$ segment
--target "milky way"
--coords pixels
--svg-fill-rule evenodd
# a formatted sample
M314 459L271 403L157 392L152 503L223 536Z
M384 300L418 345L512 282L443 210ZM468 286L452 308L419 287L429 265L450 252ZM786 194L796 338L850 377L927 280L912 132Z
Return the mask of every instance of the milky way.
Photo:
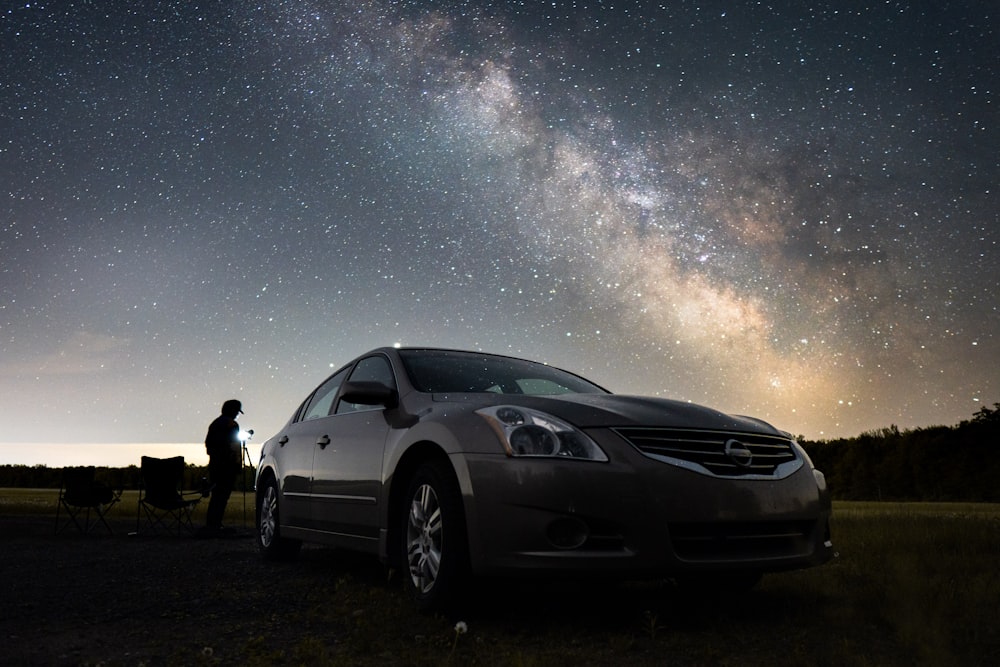
M953 424L1000 400L998 158L996 93L1000 71L996 11L989 2L913 7L892 2L861 10L808 8L797 3L561 3L276 2L228 3L22 3L0 15L3 48L0 240L0 440L59 442L195 442L224 399L237 396L248 406L245 422L270 435L312 387L349 358L379 344L431 345L481 349L542 360L580 373L614 391L666 396L758 416L811 439L855 434L877 427Z

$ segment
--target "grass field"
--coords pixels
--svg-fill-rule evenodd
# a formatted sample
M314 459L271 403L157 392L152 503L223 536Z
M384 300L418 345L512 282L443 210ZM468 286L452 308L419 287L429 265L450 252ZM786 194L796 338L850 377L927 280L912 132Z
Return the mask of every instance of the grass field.
M614 664L721 665L970 665L1000 665L1000 505L932 503L835 503L833 534L838 557L822 568L767 576L753 593L738 597L685 597L667 583L639 583L609 588L586 583L484 585L478 603L460 617L423 616L413 611L398 585L386 585L386 576L369 563L343 557L333 564L309 563L319 552L305 552L302 567L320 567L313 593L302 604L303 627L329 627L336 641L316 632L296 637L293 648L277 655L265 640L247 642L241 660L251 664L412 664L547 665ZM55 490L4 490L0 499L0 515L54 513ZM135 497L127 495L113 513L120 519L135 517ZM242 523L242 495L236 493L230 503L229 522ZM252 525L252 498L248 496L248 520ZM455 631L457 621L464 622L467 632Z

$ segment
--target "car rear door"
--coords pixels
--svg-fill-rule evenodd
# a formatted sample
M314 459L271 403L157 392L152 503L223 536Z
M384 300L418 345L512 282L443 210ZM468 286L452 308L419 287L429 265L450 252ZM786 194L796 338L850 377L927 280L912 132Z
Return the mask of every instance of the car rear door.
M326 429L325 422L333 411L337 394L350 369L344 369L322 383L306 401L296 419L279 437L276 457L279 462L283 500L281 511L282 523L289 526L312 529L316 529L311 496L313 463L318 441Z

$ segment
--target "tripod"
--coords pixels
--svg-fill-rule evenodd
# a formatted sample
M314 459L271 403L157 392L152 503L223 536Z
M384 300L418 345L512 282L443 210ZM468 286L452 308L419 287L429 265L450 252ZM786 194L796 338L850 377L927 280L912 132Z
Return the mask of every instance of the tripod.
M247 447L247 443L253 435L254 431L251 429L247 431L247 436L242 442L242 447L241 466L243 470L243 528L247 529L247 506L246 502L247 486L247 466L254 469L254 466Z

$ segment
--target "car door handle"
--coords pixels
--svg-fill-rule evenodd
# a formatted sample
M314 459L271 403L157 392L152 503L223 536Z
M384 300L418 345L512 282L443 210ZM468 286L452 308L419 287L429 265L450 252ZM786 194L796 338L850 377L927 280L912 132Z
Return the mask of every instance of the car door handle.
M330 444L330 439L328 435L323 435L318 439L316 444L323 448Z
M287 435L283 435L278 441L279 446L284 446L289 440L288 436Z

